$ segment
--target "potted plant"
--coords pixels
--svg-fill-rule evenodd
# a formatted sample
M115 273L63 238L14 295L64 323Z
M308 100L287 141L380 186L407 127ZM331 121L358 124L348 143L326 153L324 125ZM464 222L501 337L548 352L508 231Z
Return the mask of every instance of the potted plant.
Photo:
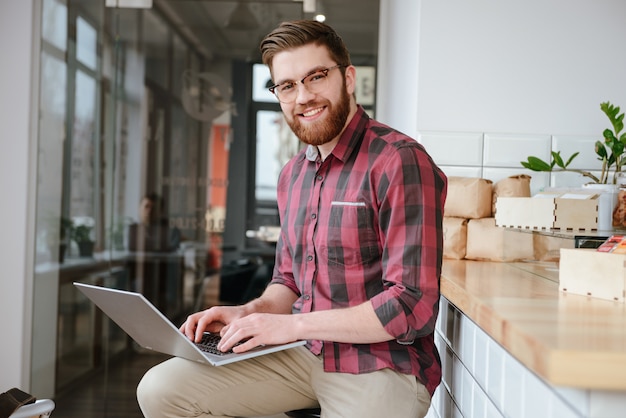
M566 161L562 158L559 151L551 151L551 160L547 162L530 155L527 160L521 162L522 166L533 171L554 172L564 171L569 172L576 172L592 181L582 187L601 190L598 212L598 229L608 230L615 226L613 218L618 202L618 191L617 180L626 161L625 149L626 143L626 132L622 133L624 126L624 112L620 113L620 107L613 105L609 102L604 102L599 106L611 122L612 129L608 128L603 131L604 141L595 141L594 150L598 158L602 163L599 177L588 171L568 168L572 161L578 156L579 152L573 153Z
M93 254L94 242L91 237L92 226L82 224L73 226L71 230L71 238L77 243L80 257L91 257Z
M533 156L529 156L527 161L522 161L521 164L526 168L535 171L553 172L563 171L576 172L592 180L593 183L600 184L616 184L618 176L626 162L626 157L624 154L626 143L626 133L621 133L624 127L624 113L620 113L620 108L613 105L609 102L605 102L600 105L601 110L606 114L612 124L613 130L607 128L603 132L604 141L596 141L594 148L595 152L602 163L600 178L588 171L569 168L570 164L579 153L578 151L572 155L565 161L561 156L559 151L552 151L550 163Z

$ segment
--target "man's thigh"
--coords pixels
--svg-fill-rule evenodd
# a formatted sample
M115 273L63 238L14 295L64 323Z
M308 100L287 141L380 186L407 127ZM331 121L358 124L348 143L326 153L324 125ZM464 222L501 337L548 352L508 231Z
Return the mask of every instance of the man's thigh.
M423 417L427 412L430 405L430 396L427 390L414 376L401 374L389 369L384 369L375 372L360 374L314 372L312 378L312 384L322 409L322 417L363 418L395 417L418 418Z
M319 367L319 359L302 346L295 348L224 366L216 367L208 366L177 358L169 360L155 367L146 373L138 388L138 400L145 416L150 418L165 417L186 417L257 416L270 415L289 410L311 407L317 405L310 383L311 368Z

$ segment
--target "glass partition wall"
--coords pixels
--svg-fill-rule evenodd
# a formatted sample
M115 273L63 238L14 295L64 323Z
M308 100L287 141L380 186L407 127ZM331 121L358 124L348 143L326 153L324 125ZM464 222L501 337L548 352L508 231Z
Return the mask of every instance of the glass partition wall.
M104 0L40 0L41 41L36 207L36 233L31 390L39 396L59 399L59 412L68 417L111 416L103 406L108 402L110 388L118 384L110 374L125 357L143 355L127 336L73 286L74 281L141 292L176 324L189 313L203 306L206 280L220 275L223 251L236 249L236 257L258 253L258 242L245 231L278 224L274 187L281 166L302 146L286 127L277 101L266 89L270 74L258 55L259 34L265 33L282 20L304 18L302 1L244 1L257 17L253 30L233 17L236 1L198 0L154 0L151 8L109 8ZM376 41L351 56L365 76L357 93L368 111L372 113ZM91 394L97 414L68 413L86 401L73 392L96 381L101 392ZM378 38L375 26L348 22L349 29L364 25L372 39ZM135 402L116 416L140 416ZM268 264L273 263L273 247L260 251ZM126 396L133 400L137 376L133 377Z
M39 111L36 247L35 307L32 381L35 392L58 397L132 347L126 336L72 286L77 281L141 292L173 321L178 321L195 306L198 289L204 277L207 255L216 249L223 224L228 154L230 109L212 106L206 95L213 94L211 82L228 80L228 66L208 58L192 46L157 9L106 8L104 1L41 0L41 23L42 27ZM224 74L214 73L210 81L202 75L217 68Z

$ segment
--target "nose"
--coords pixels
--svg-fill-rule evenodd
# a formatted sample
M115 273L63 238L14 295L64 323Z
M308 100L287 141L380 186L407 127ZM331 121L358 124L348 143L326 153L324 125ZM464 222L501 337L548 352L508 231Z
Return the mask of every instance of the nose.
M300 104L304 104L310 102L312 98L316 95L315 94L310 92L303 83L299 83L295 85L296 89L296 103Z

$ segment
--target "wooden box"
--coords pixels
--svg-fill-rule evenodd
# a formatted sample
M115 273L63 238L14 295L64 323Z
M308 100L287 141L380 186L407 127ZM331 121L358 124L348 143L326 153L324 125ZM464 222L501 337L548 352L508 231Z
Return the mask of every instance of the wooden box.
M568 193L563 195L545 194L539 194L532 197L498 197L496 203L496 225L504 227L542 230L543 229L576 230L597 230L598 220L598 194Z
M559 289L565 292L594 297L614 301L624 302L625 298L626 278L626 254L619 254L599 252L593 249L561 249L561 254L559 266Z

